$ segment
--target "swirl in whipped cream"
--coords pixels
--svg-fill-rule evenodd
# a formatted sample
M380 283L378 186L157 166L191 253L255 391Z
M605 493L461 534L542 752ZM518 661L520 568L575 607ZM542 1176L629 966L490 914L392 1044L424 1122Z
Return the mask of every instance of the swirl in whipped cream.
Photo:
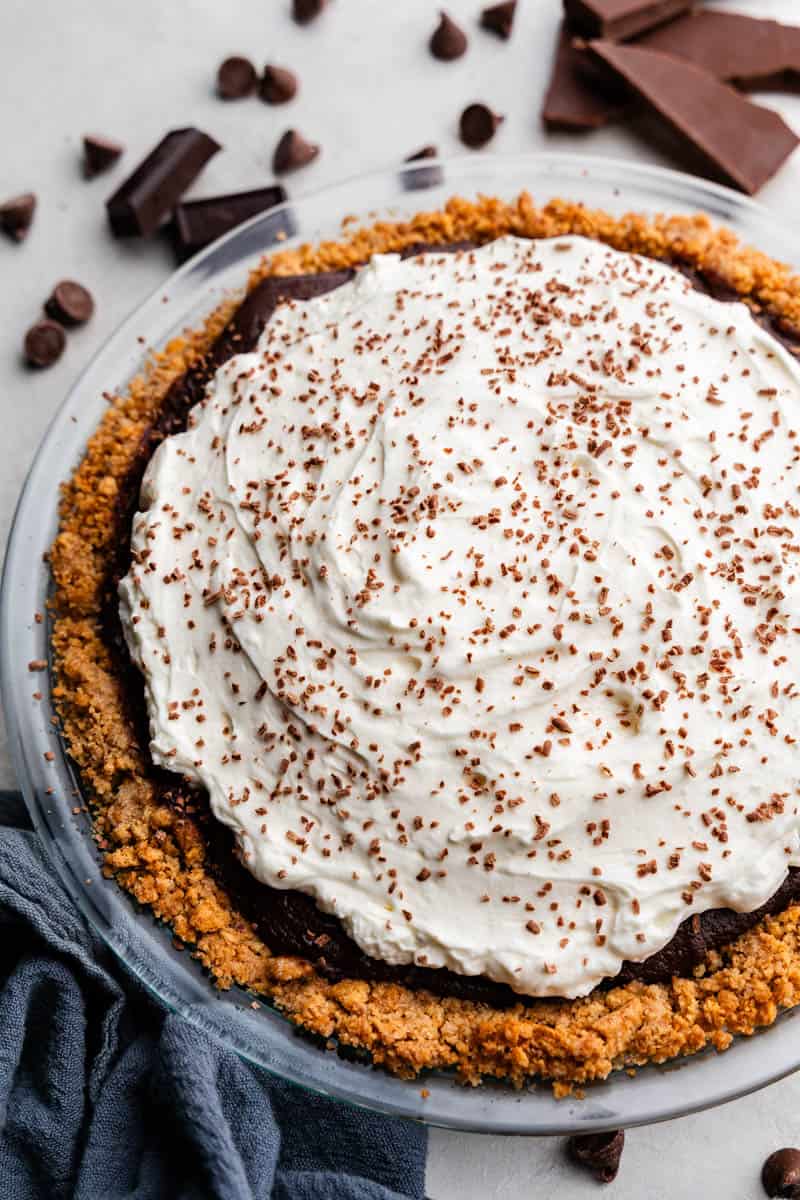
M126 639L145 677L154 761L206 787L215 816L235 830L243 861L260 881L310 893L371 956L491 977L529 995L581 996L627 960L643 960L664 946L687 916L717 906L751 911L771 895L800 855L796 746L800 693L795 683L800 626L798 452L800 370L742 306L700 296L671 268L578 238L538 241L504 238L475 251L419 257L376 256L352 283L318 300L281 306L253 351L222 366L184 433L167 439L150 461L134 526L132 567L119 588Z

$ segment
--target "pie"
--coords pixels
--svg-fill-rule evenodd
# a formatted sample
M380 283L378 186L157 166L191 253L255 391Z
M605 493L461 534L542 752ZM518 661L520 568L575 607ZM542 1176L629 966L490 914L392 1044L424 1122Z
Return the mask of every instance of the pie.
M82 778L106 872L170 928L221 988L241 985L333 1048L352 1047L399 1075L452 1067L464 1081L549 1079L558 1093L625 1068L717 1047L767 1024L800 999L800 781L794 760L800 690L795 683L800 507L794 404L800 394L800 279L703 217L614 217L564 200L537 207L525 193L514 201L457 199L408 221L344 228L339 241L277 251L252 274L245 301L227 300L200 327L169 343L110 405L63 493L59 533L51 549L54 694L66 744Z

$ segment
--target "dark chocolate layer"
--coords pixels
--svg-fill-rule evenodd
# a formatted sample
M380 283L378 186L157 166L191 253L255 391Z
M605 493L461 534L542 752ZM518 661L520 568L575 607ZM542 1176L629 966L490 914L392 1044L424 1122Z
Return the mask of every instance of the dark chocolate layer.
M166 801L198 822L205 835L210 866L217 878L274 952L295 955L313 961L320 972L331 978L353 977L396 982L415 988L503 1007L519 1002L520 997L508 987L483 977L463 977L448 970L390 965L366 955L346 933L337 919L321 912L312 898L299 892L277 889L259 882L239 863L232 832L212 817L205 793L193 790L175 776L151 766L152 778ZM119 620L117 586L130 562L130 535L143 473L159 442L186 427L189 411L201 398L216 369L234 354L252 349L281 299L309 299L337 288L354 277L354 270L342 270L315 275L267 278L250 293L206 355L170 387L159 418L144 438L119 495L117 553L109 567L104 607L105 634L126 685L131 717L143 746L149 738L143 682L129 656ZM604 981L607 987L635 980L653 983L691 974L710 951L724 947L767 915L779 912L800 897L800 870L791 869L781 887L762 908L747 914L721 908L688 917L665 948L641 963L625 963L616 978ZM696 288L724 302L741 299L722 279L674 262ZM796 356L800 351L796 337L766 311L756 311L753 316ZM403 255L471 248L470 242L447 246L413 245Z

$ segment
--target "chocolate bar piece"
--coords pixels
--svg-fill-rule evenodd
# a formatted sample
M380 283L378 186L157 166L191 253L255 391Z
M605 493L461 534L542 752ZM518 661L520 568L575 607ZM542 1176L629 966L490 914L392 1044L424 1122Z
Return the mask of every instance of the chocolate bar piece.
M587 44L590 55L639 96L684 143L701 158L709 174L753 195L778 169L796 147L800 140L777 113L753 103L730 87L692 64L655 51L599 40Z
M116 237L149 236L156 232L164 220L170 215L181 196L200 172L209 159L221 148L215 140L194 127L170 131L110 198L106 206L112 230Z
M182 261L204 248L243 222L286 201L287 197L284 188L278 184L239 193L180 203L174 209L173 242L178 258Z
M662 52L692 63L742 90L750 91L763 88L794 91L800 89L800 27L787 26L772 20L710 10L701 10L676 19L635 39L638 47ZM566 26L562 25L542 117L547 127L574 130L594 129L625 116L632 106L610 92L608 87L588 72L586 52L574 45Z
M584 36L623 40L631 38L686 12L692 8L694 0L564 0L564 10L570 29L574 32Z
M542 120L548 128L574 131L596 129L620 117L631 108L630 100L617 89L589 71L589 57L584 50L574 44L574 38L563 22L559 31L551 77L542 108Z
M637 45L676 56L708 71L719 79L730 81L743 90L793 87L800 81L800 28L783 25L773 20L710 10L700 10L650 32Z

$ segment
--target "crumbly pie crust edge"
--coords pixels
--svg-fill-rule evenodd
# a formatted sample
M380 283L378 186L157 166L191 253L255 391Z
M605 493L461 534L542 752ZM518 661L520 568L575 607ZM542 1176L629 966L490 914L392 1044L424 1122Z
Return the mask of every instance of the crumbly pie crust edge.
M571 1001L539 1001L503 1009L387 983L350 979L328 982L303 958L273 955L210 872L197 822L160 801L146 775L147 749L139 745L127 714L123 686L102 633L101 610L105 568L113 549L118 489L171 383L212 344L241 301L232 297L211 314L203 326L170 340L122 394L114 395L76 470L63 486L58 534L49 554L54 587L51 609L54 678L52 692L64 739L82 777L105 873L173 929L178 945L192 952L222 990L236 984L269 1001L300 1027L325 1040L369 1052L373 1062L409 1079L425 1069L453 1069L464 1083L475 1084L488 1075L521 1087L534 1078L550 1080L557 1096L621 1068L662 1062L712 1046L724 1050L735 1037L772 1024L781 1010L800 1003L800 904L764 921L719 953L713 951L693 978L676 977L668 984L632 983ZM539 207L526 192L514 200L452 198L442 210L420 213L409 220L363 226L348 218L338 240L280 250L266 258L250 276L250 288L266 276L310 273L352 266L376 254L422 243L483 242L508 233L534 238L581 234L626 251L675 260L714 276L766 311L790 333L800 330L800 277L702 216L617 217L560 199Z

